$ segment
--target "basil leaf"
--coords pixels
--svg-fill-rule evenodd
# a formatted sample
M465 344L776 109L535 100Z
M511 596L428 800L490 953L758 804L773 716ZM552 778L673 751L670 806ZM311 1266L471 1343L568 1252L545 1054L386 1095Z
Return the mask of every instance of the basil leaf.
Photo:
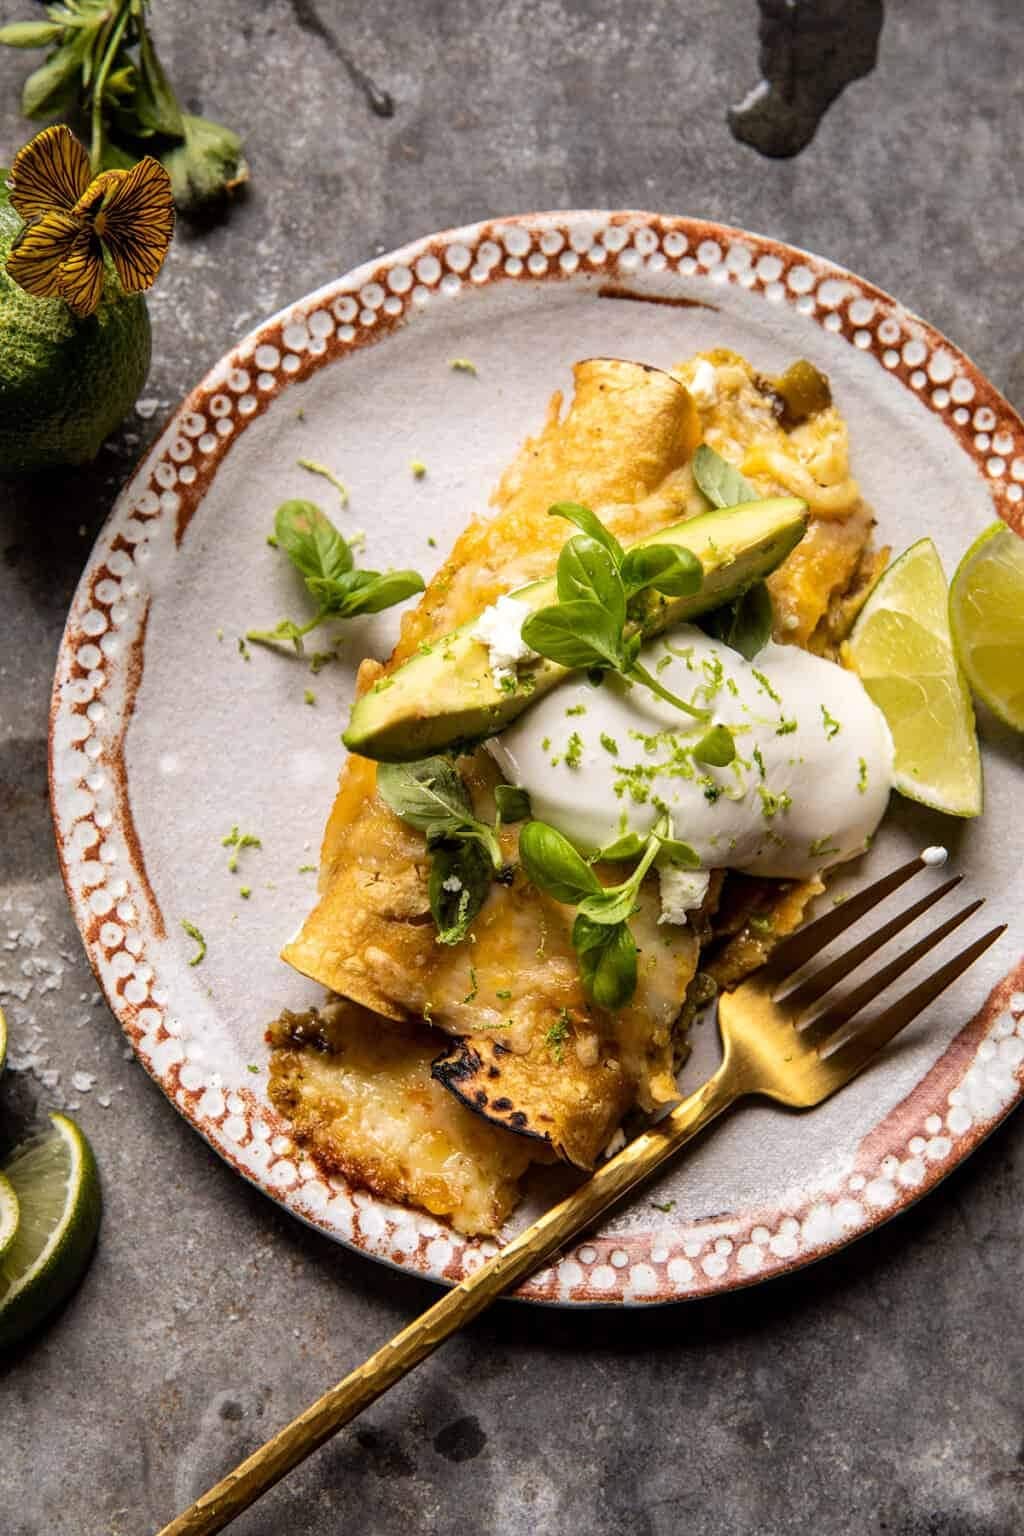
M472 807L462 780L451 760L440 755L416 762L399 764L379 764L377 772L377 791L390 809L409 825L418 830L438 836L454 833L474 820Z
M659 838L659 855L664 855L670 863L677 864L683 867L696 869L700 867L700 857L690 844L670 837Z
M588 507L576 503L562 502L550 506L548 515L560 517L572 522L581 529L583 533L603 545L617 567L621 565L624 555L622 546L601 521Z
M605 888L600 893L586 897L578 903L578 913L592 922L603 925L615 925L627 922L635 910L638 887L631 879L621 885Z
M701 739L693 749L692 755L694 760L711 766L721 767L728 766L736 757L735 741L730 730L722 723L713 726Z
M595 602L615 615L620 627L625 622L625 592L616 565L604 546L588 536L578 535L567 541L560 553L557 568L557 591L560 604L580 600Z
M519 852L522 865L532 883L555 900L573 906L589 895L602 893L603 888L593 871L569 841L552 827L540 821L530 821L524 827L519 838Z
M526 790L514 785L502 783L495 786L495 799L497 811L503 823L511 824L527 820L531 814L530 798Z
M336 611L343 617L350 617L364 613L376 613L387 609L424 590L423 578L416 572L409 569L384 573L361 571L349 573L357 578ZM319 583L307 580L307 585L312 593Z
M752 586L740 597L699 617L696 622L710 637L718 639L751 661L771 637L773 626L773 612L770 591L762 580Z
M700 561L691 551L667 544L653 544L633 549L625 556L621 569L622 580L630 596L649 587L667 596L689 596L699 591L703 580L703 568Z
M634 832L624 834L601 849L594 857L594 862L604 861L615 862L623 861L639 857L644 850L647 841Z
M696 451L692 463L692 473L697 486L715 508L725 508L758 499L758 494L740 472L706 444L701 444Z
M22 89L22 113L30 119L56 115L71 108L77 97L81 67L90 39L88 34L83 31L64 44L27 78Z
M543 656L569 668L578 668L607 665L618 666L621 658L621 623L616 623L615 616L594 602L576 600L541 609L531 615L522 625L522 638L526 644Z
M424 833L430 846L446 839L457 839L478 844L485 852L493 868L499 868L502 861L500 847L493 828L476 818L462 780L451 760L438 756L411 763L378 765L377 788L382 800L407 824Z
M289 500L278 507L275 519L275 534L279 545L304 577L336 580L352 569L353 559L350 546L330 520L316 504L302 500Z
M432 849L428 886L430 908L436 924L438 942L447 945L457 944L465 938L470 925L481 909L489 893L493 872L491 861L482 846L476 841L444 843Z
M580 914L575 921L572 933L572 942L577 954L582 982L587 996L600 1007L610 1010L621 1008L634 996L637 982L637 954L635 940L627 924L612 926L593 923Z

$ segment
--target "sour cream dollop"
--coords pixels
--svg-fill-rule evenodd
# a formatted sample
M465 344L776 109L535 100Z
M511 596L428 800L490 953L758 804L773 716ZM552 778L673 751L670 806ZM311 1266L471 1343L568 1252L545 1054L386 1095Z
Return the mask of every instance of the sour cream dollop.
M885 720L854 673L797 648L769 642L752 661L693 626L683 626L644 647L639 660L673 693L710 713L733 732L737 758L725 768L694 760L693 752L708 728L644 688L608 674L598 686L575 674L532 707L489 745L506 778L529 791L534 816L556 827L588 855L630 831L646 836L663 810L669 811L675 837L693 846L704 868L729 867L774 877L800 878L863 852L886 810L892 779L893 745Z

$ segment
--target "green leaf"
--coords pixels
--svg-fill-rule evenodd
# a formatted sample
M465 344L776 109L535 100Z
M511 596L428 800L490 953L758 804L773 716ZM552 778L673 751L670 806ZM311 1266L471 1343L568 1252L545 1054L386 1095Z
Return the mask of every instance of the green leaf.
M641 857L647 841L635 832L627 832L602 848L594 857L593 862L619 862Z
M566 667L575 668L609 665L618 666L621 661L621 623L616 623L615 616L592 601L575 600L541 609L531 615L522 625L522 637L525 643L540 654Z
M489 892L493 875L492 864L486 852L477 841L458 841L453 843L446 842L432 848L428 885L430 908L436 924L438 941L445 945L454 945L464 939L472 922L481 909Z
M699 591L703 581L703 568L700 561L691 551L666 544L653 544L633 549L624 558L621 570L622 580L630 596L650 587L667 596L689 596Z
M736 757L735 741L730 730L724 724L717 724L712 727L693 748L692 757L697 762L718 767L728 766Z
M692 473L697 486L714 507L725 508L758 499L758 494L740 472L706 444L701 444L696 451L692 464Z
M591 921L608 925L627 921L634 911L639 890L646 875L659 851L662 836L670 833L670 825L667 814L661 816L651 836L645 840L643 855L630 876L619 885L605 888L578 903L580 913Z
M248 168L242 153L242 142L238 135L223 125L199 117L184 114L184 143L176 145L162 154L160 158L171 179L172 193L176 207L185 214L192 215L217 202L248 180Z
M185 137L185 126L182 112L171 84L158 58L145 22L139 21L139 81L135 96L135 106L141 123L152 131L172 140L182 142Z
M587 917L578 914L572 932L572 942L577 954L582 982L587 995L596 1005L609 1010L616 1010L628 1003L635 993L637 981L637 953L635 939L626 923L610 926L591 922Z
M25 81L22 92L22 113L30 119L56 115L73 105L78 92L81 63L84 50L76 39L60 48Z
M691 845L671 837L661 837L659 841L659 855L667 858L669 862L688 868L699 868L701 863L699 855Z
M48 47L60 40L64 30L59 24L39 21L12 22L0 29L0 46L7 46L24 49Z
M569 841L552 827L540 821L529 821L520 833L519 850L522 866L532 883L555 900L568 905L575 905L589 895L602 893L603 888L590 867Z
M526 790L520 787L505 783L495 786L495 800L498 814L504 824L514 824L528 819L531 814L530 797Z
M406 823L425 834L429 843L433 844L445 839L475 841L485 850L492 866L499 869L502 861L500 848L493 828L475 818L469 797L459 773L450 758L438 756L411 763L378 765L377 789L385 803Z
M755 657L771 637L773 626L773 612L770 592L765 583L761 581L756 583L737 599L700 616L696 621L705 632L741 654L749 661Z
M572 522L581 529L583 533L603 545L617 567L621 565L624 555L622 546L601 521L589 508L583 505L569 502L562 502L550 506L548 515L562 518Z
M273 630L250 630L246 632L246 640L265 644L291 641L295 646L296 651L301 654L303 637L314 625L300 626L289 619L282 619Z
M307 578L323 578L335 580L352 569L353 559L350 546L330 520L316 504L302 500L289 500L278 507L275 519L275 534L279 544L293 564Z
M566 542L560 553L557 566L557 590L560 604L577 600L590 601L608 609L615 617L620 628L625 621L625 591L615 563L603 544L585 535L577 535Z
M336 611L343 617L352 617L358 614L375 613L385 610L424 590L424 580L416 571L402 570L383 573L361 571L348 573L357 578ZM307 581L310 590L321 583Z

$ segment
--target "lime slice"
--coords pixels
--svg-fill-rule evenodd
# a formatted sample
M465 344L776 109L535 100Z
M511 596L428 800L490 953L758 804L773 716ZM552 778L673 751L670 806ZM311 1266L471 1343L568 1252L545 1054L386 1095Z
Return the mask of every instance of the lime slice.
M950 588L950 622L962 666L976 695L1006 723L1018 731L1024 731L1024 540L999 520L982 533L962 558Z
M0 1174L0 1260L10 1247L16 1235L19 1223L19 1202L14 1188L5 1175Z
M909 547L880 577L861 611L843 653L886 718L895 744L894 785L902 794L938 810L963 817L977 816L982 808L982 774L970 695L957 661L949 625L947 588L939 556L932 541L926 537Z
M53 1129L21 1145L8 1157L3 1172L17 1195L21 1218L12 1242L0 1260L0 1349L20 1342L72 1292L86 1266L97 1234L101 1207L99 1178L93 1153L82 1132L69 1117L55 1112L50 1117Z

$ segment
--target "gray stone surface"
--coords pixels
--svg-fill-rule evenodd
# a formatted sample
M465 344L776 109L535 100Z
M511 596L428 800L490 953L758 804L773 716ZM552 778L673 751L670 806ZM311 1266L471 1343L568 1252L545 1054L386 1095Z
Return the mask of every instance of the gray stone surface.
M488 214L562 206L638 206L704 214L776 235L838 259L890 289L945 330L1021 403L1024 377L1020 332L1020 0L891 2L875 71L845 91L798 159L768 162L731 138L724 113L758 78L754 0L504 0L394 0L387 6L343 0L158 0L154 22L170 72L187 102L245 131L253 188L218 227L181 232L152 303L157 355L148 389L157 414L130 420L90 470L0 490L0 976L9 993L35 954L31 992L10 1008L20 1031L39 1025L43 1065L61 1074L55 1090L31 1073L6 1074L0 1107L9 1127L65 1095L93 1140L103 1169L107 1210L99 1253L74 1301L26 1352L0 1368L0 1531L3 1536L137 1536L150 1532L432 1299L432 1288L353 1256L302 1228L226 1170L130 1060L84 962L58 877L46 799L44 740L50 680L64 613L90 542L130 465L176 400L251 322L358 261L421 233ZM501 1309L471 1328L236 1524L240 1535L583 1532L605 1535L888 1532L890 1536L1010 1536L1024 1525L1024 1364L1020 1192L1024 1184L1024 1120L1006 1125L933 1199L826 1265L728 1299L630 1315ZM28 136L15 101L28 58L0 50L0 163ZM344 67L342 48L396 98L394 118L375 117ZM33 13L30 0L0 0L0 21ZM91 1093L71 1087L76 1069L96 1074Z

